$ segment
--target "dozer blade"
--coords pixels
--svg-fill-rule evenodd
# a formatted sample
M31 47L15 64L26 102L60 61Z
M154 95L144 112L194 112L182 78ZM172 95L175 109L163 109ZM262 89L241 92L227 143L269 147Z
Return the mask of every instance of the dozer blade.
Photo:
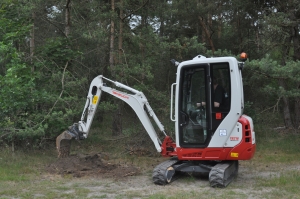
M233 181L234 177L237 175L238 171L238 161L227 161L215 165L212 169L209 174L209 178L210 184L212 187L216 187L223 188Z

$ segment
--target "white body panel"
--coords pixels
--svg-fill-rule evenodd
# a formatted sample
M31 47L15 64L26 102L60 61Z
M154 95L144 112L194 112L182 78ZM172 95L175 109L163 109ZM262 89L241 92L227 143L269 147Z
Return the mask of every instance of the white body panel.
M226 141L224 145L224 147L233 147L240 143L242 140L242 125L238 122L233 129L231 133L229 131L228 134L230 133L230 135Z

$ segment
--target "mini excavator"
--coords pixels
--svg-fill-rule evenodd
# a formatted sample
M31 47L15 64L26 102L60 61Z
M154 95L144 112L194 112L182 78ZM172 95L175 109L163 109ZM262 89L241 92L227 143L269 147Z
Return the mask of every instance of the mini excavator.
M176 82L171 85L171 103L170 118L175 124L175 140L167 135L163 126L151 107L146 97L142 92L123 84L100 75L94 78L91 83L80 122L74 124L56 138L56 144L59 157L67 157L70 152L71 139L83 140L87 138L102 93L107 93L124 101L133 109L153 142L157 151L163 156L169 158L154 168L152 176L153 182L158 185L165 185L172 182L176 173L203 174L209 176L209 182L212 187L225 187L234 179L238 172L238 160L248 160L253 157L256 149L254 126L251 117L243 114L244 106L242 71L247 54L242 52L240 61L233 57L221 57L209 58L199 55L188 61L179 62L170 60L177 67ZM164 140L160 140L151 122L150 117L164 136ZM216 94L215 84L222 86L222 95ZM114 88L107 86L107 83L114 84ZM216 107L216 97L219 100ZM117 91L116 87L121 88Z

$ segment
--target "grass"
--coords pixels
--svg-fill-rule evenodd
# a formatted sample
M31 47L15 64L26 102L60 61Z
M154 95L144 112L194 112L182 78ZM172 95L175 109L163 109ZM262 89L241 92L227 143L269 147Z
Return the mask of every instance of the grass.
M300 175L300 171L298 170L288 170L290 171L281 172L277 175L275 177L273 176L261 178L258 178L258 181L257 186L260 187L267 187L277 189L279 188L284 194L299 194Z
M31 151L31 153L35 153L33 154L29 154L21 152L18 152L12 153L7 150L2 150L2 152L0 158L0 163L1 167L0 172L1 179L0 177L0 182L3 181L21 182L23 181L25 182L31 180L33 175L39 175L39 169L42 163L41 160L44 162L48 162L52 160L51 156L44 156L45 153L43 153Z
M261 161L262 161L266 163L284 163L286 164L300 161L295 157L299 156L300 152L300 145L299 147L300 139L300 135L292 132L288 133L278 132L265 129L262 130L262 131L258 133L258 135L256 139L257 145L257 150L256 155L257 157L261 157Z
M25 152L17 151L13 153L7 148L3 148L0 157L0 198L75 198L139 198L158 199L213 198L288 198L299 198L300 171L300 135L293 133L283 133L264 128L256 130L257 151L253 159L249 161L244 161L240 164L250 170L248 171L257 175L244 177L252 182L242 182L237 179L225 189L214 189L209 186L209 182L205 179L200 179L187 175L167 186L163 187L153 185L151 181L151 169L164 159L160 157L144 157L132 156L122 153L124 142L107 141L108 135L100 136L95 134L88 139L83 144L71 146L76 150L83 153L93 151L108 151L111 147L114 154L111 158L117 163L120 161L138 166L145 169L142 174L147 179L139 183L138 178L130 177L126 182L103 179L104 180L82 178L64 177L45 174L43 171L44 166L56 160L56 153L54 145L51 149L38 151L34 150ZM133 183L134 190L130 185L128 189L124 189L127 183ZM247 174L241 173L241 178Z
M272 186L283 185L287 187L294 187L294 184L295 185L299 185L300 183L300 172L298 171L287 171L289 172L281 173L280 176L267 181L262 185L267 186ZM295 187L299 188L299 186L295 186Z

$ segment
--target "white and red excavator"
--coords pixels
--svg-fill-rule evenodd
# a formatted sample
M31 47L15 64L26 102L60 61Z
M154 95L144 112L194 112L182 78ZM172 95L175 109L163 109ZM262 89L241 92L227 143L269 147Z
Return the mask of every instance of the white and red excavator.
M175 124L175 140L166 134L164 127L149 104L147 99L142 92L116 81L113 81L101 75L94 78L90 85L86 103L80 121L74 124L57 137L56 141L59 157L64 157L69 155L70 151L70 144L72 139L82 140L88 137L91 125L102 93L107 93L124 101L134 110L154 144L156 149L163 157L171 157L154 168L152 177L155 184L162 185L170 183L176 173L183 172L195 174L208 174L211 187L226 187L234 178L238 172L238 160L248 160L253 157L256 149L254 126L251 118L243 114L244 108L244 102L242 76L241 72L244 66L244 62L247 58L245 53L241 53L244 59L240 61L233 57L223 57L207 58L200 55L189 61L184 61L180 63L174 60L170 60L177 66L176 82L171 85L171 103L170 118ZM152 124L150 117L154 121L160 130L164 135L164 139L160 140ZM217 107L215 102L217 95L215 89L216 82L222 87L222 93L218 100ZM123 91L107 86L107 83L113 85L122 89Z

